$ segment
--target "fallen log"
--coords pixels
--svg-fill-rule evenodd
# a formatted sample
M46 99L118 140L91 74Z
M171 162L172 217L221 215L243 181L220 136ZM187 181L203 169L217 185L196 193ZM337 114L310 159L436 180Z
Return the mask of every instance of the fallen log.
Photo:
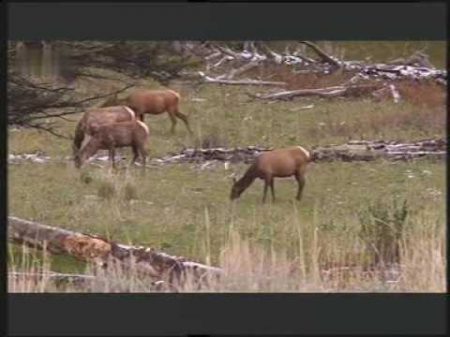
M219 77L213 78L215 77L206 76L203 72L199 72L199 75L204 83L210 83L230 85L245 85L268 86L286 86L286 82L276 81L268 81L249 79L245 79L237 80L227 79L225 75L224 74L223 78Z
M371 94L380 89L381 85L376 84L374 85L360 85L340 86L336 86L324 88L312 89L304 89L288 91L284 91L280 92L263 95L259 94L253 94L247 93L248 97L256 98L264 100L288 100L292 99L296 97L311 97L315 96L327 98L342 97L358 97Z
M120 244L95 235L85 234L22 219L12 216L8 216L8 238L10 242L48 251L53 254L65 254L70 255L82 261L90 262L101 269L106 271L108 267L119 266L124 269L136 271L138 275L148 276L160 280L166 280L171 284L182 284L187 280L198 282L206 280L211 276L218 276L222 273L222 269L190 261L182 257L177 257L166 254L147 247L139 247Z

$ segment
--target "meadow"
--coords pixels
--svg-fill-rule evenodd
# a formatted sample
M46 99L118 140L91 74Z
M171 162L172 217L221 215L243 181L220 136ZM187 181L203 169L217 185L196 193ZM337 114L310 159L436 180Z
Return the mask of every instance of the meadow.
M446 168L444 162L420 159L412 161L336 162L311 164L307 172L306 185L301 203L295 200L296 184L293 178L275 180L276 202L261 203L263 184L257 180L235 203L229 200L233 173L241 177L248 165L215 163L206 167L199 163L162 165L152 162L143 177L138 166L128 168L123 162L117 171L89 165L78 171L70 160L60 162L8 164L8 214L50 225L103 236L118 242L153 247L173 255L185 256L192 260L225 268L226 278L204 291L224 292L235 291L269 292L273 291L316 292L444 292L446 288ZM145 117L150 130L150 158L161 157L188 147L240 146L255 145L275 147L301 145L308 149L318 145L340 144L352 139L416 140L445 137L445 92L425 85L403 86L403 101L396 104L389 100L304 98L286 102L267 102L251 99L246 93L262 92L267 89L212 85L193 86L185 82L175 82L170 86L182 94L181 110L189 115L194 135L190 137L183 124L178 122L175 135L169 134L170 122L167 115ZM71 157L71 142L38 130L9 128L7 149L14 154L40 151L53 158ZM33 269L69 273L85 273L90 267L71 258L60 256L44 256L27 249L10 245L10 272ZM72 288L57 288L49 283L34 286L14 281L9 284L10 291L80 291ZM53 121L60 133L71 136L81 113ZM81 93L105 90L106 83L85 79L76 83ZM117 291L148 291L147 286L137 282L125 282ZM141 84L155 89L157 83L145 80ZM91 291L115 291L109 288L95 288ZM122 151L128 158L131 152L127 149Z

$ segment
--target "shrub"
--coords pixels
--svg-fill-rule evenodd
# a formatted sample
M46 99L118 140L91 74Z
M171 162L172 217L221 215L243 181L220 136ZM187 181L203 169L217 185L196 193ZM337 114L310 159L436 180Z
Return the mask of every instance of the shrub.
M409 211L406 198L401 202L395 197L391 200L380 200L370 204L358 214L361 226L360 233L360 237L366 244L369 251L369 261L375 264L387 264L399 262L399 249L400 241L404 233L406 221Z

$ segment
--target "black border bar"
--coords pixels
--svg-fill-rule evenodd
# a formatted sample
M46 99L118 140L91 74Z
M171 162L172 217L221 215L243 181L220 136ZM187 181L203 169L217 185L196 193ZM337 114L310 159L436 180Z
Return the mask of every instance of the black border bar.
M244 335L325 334L414 334L427 335L446 334L446 317L445 313L446 299L444 294L184 294L41 294L10 294L9 323L11 335L17 336L34 335L57 336L68 335L106 335L110 336L155 335L190 335L207 334L228 335L235 334Z
M18 2L9 4L9 37L16 40L57 39L83 40L88 39L113 40L241 40L249 39L268 40L293 40L297 39L328 40L446 40L446 2L382 3L337 3L333 2L307 3L292 3L288 2L274 3L213 3L209 2L189 3L156 2L151 3L135 2L122 3L118 2L105 3L95 2L86 3L64 2L60 3Z

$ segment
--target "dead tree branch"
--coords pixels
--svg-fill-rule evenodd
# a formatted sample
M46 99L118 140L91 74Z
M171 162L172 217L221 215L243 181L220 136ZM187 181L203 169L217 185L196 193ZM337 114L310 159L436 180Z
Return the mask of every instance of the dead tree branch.
M34 128L46 131L56 136L69 139L69 137L60 134L53 129L52 124L48 119L61 117L77 113L84 109L93 101L122 92L133 86L134 83L125 85L125 86L115 91L80 99L74 98L75 91L70 87L57 87L48 83L35 81L20 75L10 69L9 74L8 97L8 124Z
M337 67L339 67L341 66L341 62L337 60L333 57L324 52L324 51L315 44L309 41L299 41L300 44L304 44L309 47L316 52L316 53L322 60L323 61L332 64Z

